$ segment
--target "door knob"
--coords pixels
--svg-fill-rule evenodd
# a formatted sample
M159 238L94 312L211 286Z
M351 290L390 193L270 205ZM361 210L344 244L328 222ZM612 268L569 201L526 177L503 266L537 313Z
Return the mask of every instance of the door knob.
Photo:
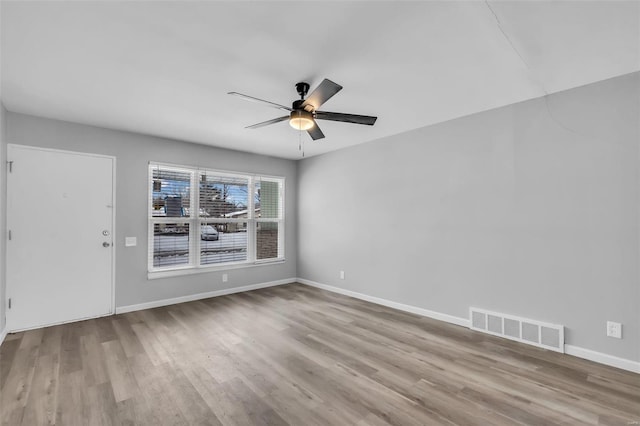
M103 242L103 247L109 247L110 245L110 243L108 242Z

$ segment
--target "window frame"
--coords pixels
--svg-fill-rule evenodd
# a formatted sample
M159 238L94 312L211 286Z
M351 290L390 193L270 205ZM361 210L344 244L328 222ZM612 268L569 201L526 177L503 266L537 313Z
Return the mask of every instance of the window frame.
M147 246L147 267L148 279L160 278L251 267L285 262L285 190L286 178L282 176L237 172L193 166L189 166L153 161L149 161L147 179L147 197L148 201L147 212L148 231ZM200 180L201 173L211 176L238 178L247 180L247 218L212 218L200 217ZM247 222L247 256L246 260L201 265L201 245L200 230L203 223L244 223ZM153 175L155 170L164 169L190 174L189 207L189 216L179 217L171 217L153 216ZM154 266L154 225L159 223L184 223L189 225L189 254L188 263L183 265L173 265L161 267ZM254 198L256 183L263 180L278 182L279 186L280 218L259 218L255 213L255 202ZM257 227L259 222L266 222L277 223L278 231L278 248L276 257L265 259L257 259Z

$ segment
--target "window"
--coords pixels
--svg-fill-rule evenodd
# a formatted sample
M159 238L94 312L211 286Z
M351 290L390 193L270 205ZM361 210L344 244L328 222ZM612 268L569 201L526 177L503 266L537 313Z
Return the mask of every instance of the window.
M166 271L191 270L216 267L226 267L284 260L284 207L283 202L284 178L249 175L150 163L149 170L149 275Z

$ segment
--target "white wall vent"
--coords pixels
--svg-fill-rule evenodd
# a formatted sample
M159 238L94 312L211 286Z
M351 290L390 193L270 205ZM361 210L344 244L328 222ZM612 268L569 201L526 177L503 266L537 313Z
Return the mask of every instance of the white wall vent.
M500 313L493 312L482 309L470 307L470 328L479 331L554 351L564 353L564 327L561 325L547 323Z

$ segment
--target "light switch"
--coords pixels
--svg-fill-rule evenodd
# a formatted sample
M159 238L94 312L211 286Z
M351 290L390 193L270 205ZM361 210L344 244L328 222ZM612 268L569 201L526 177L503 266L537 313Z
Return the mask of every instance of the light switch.
M136 246L137 244L137 238L135 237L125 237L125 246L128 247Z

